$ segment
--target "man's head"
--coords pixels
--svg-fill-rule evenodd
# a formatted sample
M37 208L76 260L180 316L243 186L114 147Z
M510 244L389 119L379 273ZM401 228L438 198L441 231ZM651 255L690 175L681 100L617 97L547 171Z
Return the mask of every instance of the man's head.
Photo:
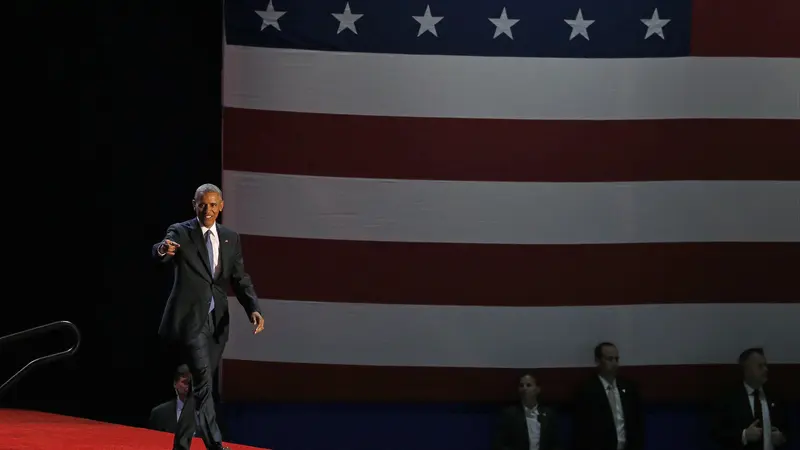
M615 379L619 368L619 355L617 347L612 343L608 342L604 342L597 345L594 350L595 361L600 375L608 379Z
M742 352L739 357L738 361L743 371L744 381L753 388L757 389L763 386L767 380L768 372L767 361L763 349L759 348L751 348Z
M204 184L197 188L192 204L197 218L205 227L211 227L216 221L219 214L223 209L224 203L221 190L216 186L212 184Z
M182 364L177 368L173 378L173 386L177 395L183 402L188 394L190 388L191 376L190 370L186 364Z
M520 378L519 382L518 391L521 402L525 405L531 407L537 404L538 395L540 391L540 389L533 374L527 373Z

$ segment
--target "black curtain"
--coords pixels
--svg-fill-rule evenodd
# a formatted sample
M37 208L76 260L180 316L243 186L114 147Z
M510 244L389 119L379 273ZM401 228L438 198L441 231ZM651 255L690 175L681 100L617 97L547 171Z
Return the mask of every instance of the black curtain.
M221 186L221 124L222 2L141 2L102 3L26 2L27 17L14 22L17 47L6 57L7 73L15 79L7 85L6 106L12 130L6 136L6 154L15 153L16 162L6 159L6 263L14 268L5 272L6 290L0 321L0 336L56 320L71 320L82 330L83 344L75 358L38 368L20 380L12 391L0 398L0 406L40 410L143 426L151 407L170 397L173 362L163 353L156 332L171 283L171 273L150 259L150 245L162 238L168 224L190 218L193 189L207 181ZM0 384L31 358L68 346L68 334L56 333L9 346L0 346Z

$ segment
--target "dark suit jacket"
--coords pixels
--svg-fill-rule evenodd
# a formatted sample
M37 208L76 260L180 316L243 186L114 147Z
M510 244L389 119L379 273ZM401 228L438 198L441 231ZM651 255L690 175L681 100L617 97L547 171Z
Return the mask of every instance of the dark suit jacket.
M742 432L755 420L753 411L750 406L750 399L743 382L722 396L715 409L712 429L714 438L720 449L759 450L763 448L763 442L750 443L746 446L742 446ZM783 447L788 445L790 437L788 410L787 405L772 396L765 386L764 391L768 406L771 425L781 430L787 441Z
M528 428L524 410L521 403L507 408L501 412L493 444L493 450L529 450ZM561 450L558 433L558 422L556 414L549 408L539 405L539 418L541 426L540 437L540 450Z
M151 411L148 422L148 428L154 430L174 433L177 426L177 399L173 398L172 400L163 403L153 408Z
M598 376L594 375L580 388L576 401L574 437L576 450L616 450L617 440L616 429L606 391ZM638 389L633 383L620 378L616 381L620 396L625 420L626 438L626 450L644 450L644 421L641 401Z
M198 219L194 218L185 222L173 224L168 228L165 238L178 243L180 247L174 256L165 255L162 259L158 254L159 243L154 244L152 251L153 257L163 262L172 262L174 266L174 284L166 304L158 334L169 341L185 343L196 336L207 319L208 311L212 294L215 302L216 339L223 343L227 341L230 321L227 298L228 288L232 287L237 299L246 311L248 317L254 311L261 313L252 281L244 269L240 237L236 232L217 223L219 243L219 263L220 269L216 277L212 277L204 238Z

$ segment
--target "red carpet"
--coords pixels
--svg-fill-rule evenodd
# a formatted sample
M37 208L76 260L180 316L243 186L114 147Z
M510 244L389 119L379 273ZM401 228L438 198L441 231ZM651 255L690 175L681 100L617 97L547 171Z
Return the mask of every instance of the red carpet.
M60 450L172 450L172 434L143 429L39 412L8 409L0 409L0 447L5 450L31 450L35 449ZM199 438L195 438L192 444L192 450L202 450L206 448ZM231 450L260 450L253 447L230 444Z

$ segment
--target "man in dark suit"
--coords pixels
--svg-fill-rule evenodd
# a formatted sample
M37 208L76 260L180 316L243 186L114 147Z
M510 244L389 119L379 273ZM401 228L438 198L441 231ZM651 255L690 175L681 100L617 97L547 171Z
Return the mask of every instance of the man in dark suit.
M196 426L208 450L224 449L211 393L212 379L228 338L230 320L227 299L227 289L231 285L237 299L244 308L257 334L263 330L264 322L252 282L244 269L240 236L235 232L215 222L224 205L221 190L212 184L204 184L197 189L192 202L196 218L169 226L164 239L152 246L153 257L162 262L172 262L174 266L174 283L161 320L159 335L178 351L181 361L187 364L192 375L191 393L178 422L173 446L173 450L189 450Z
M554 411L540 404L538 400L540 389L533 374L527 373L520 378L518 391L519 395L519 402L503 410L500 416L492 450L560 450L558 423Z
M186 364L178 366L173 378L173 386L175 393L175 397L153 408L150 414L148 424L148 428L154 430L175 433L177 427L178 419L181 415L190 388L191 372Z
M639 391L632 382L621 379L617 376L619 368L619 355L617 347L613 343L605 342L595 347L594 354L598 373L590 378L580 389L575 404L575 445L577 450L644 450L644 420Z
M743 373L743 382L723 396L717 407L713 426L714 438L723 450L773 450L786 446L788 431L788 408L770 392L769 394L764 386L767 381L768 369L764 351L759 348L750 348L741 353L738 361Z

